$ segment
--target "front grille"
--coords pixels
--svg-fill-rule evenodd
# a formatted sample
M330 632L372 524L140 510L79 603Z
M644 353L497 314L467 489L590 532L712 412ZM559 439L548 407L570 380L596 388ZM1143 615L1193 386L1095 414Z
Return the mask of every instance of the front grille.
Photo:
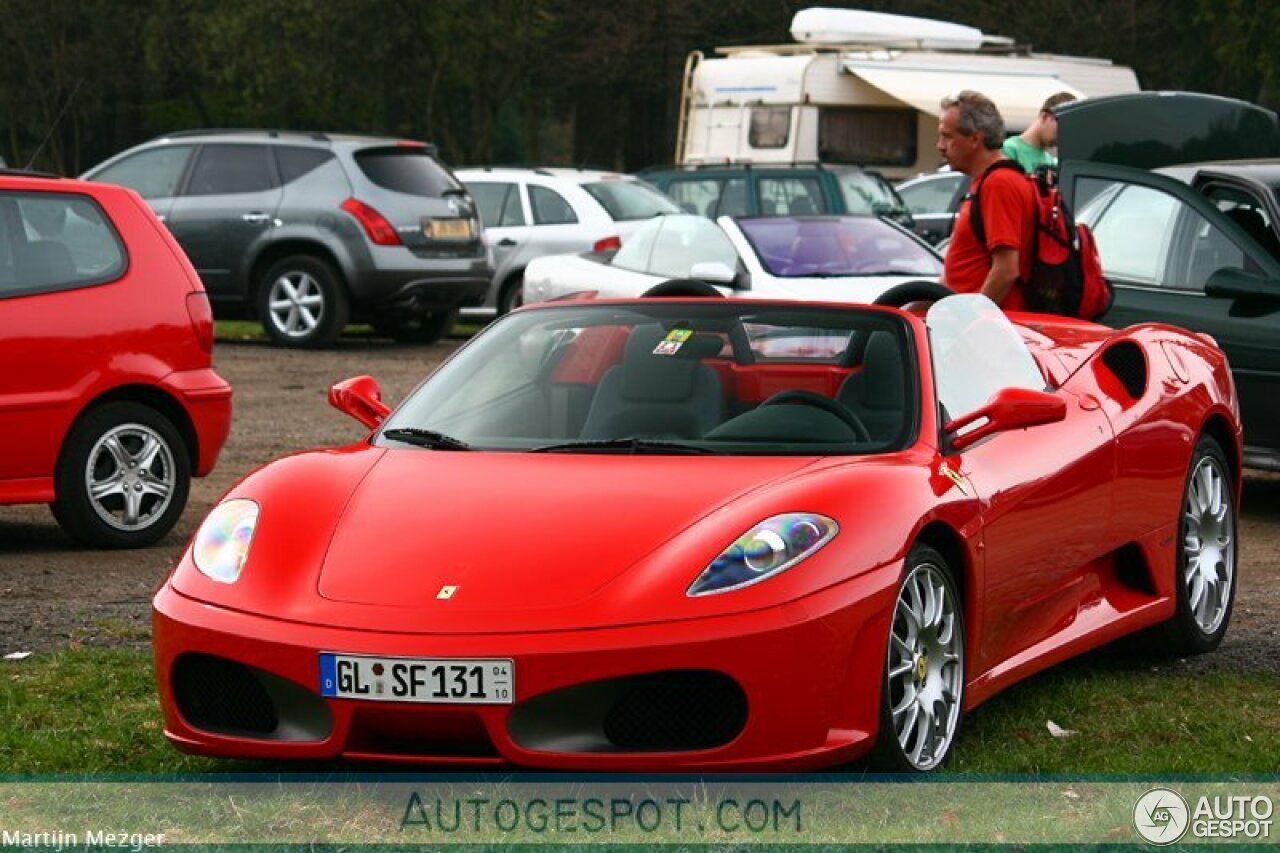
M710 671L670 671L631 677L604 720L604 735L617 749L641 751L690 750L718 747L732 741L743 729L747 716L747 701L742 689L730 677Z
M180 713L193 728L218 732L269 735L277 729L278 721L275 708L266 690L248 667L232 661L201 654L185 654L175 662L172 675L174 696Z

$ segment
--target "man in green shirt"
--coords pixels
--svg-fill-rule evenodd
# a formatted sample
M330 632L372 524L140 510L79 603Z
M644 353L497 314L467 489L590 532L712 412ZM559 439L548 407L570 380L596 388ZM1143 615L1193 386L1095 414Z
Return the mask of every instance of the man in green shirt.
M1058 123L1053 111L1059 105L1076 100L1075 96L1067 92L1060 92L1049 97L1042 106L1036 118L1029 127L1017 136L1007 138L1001 147L1005 156L1017 162L1027 174L1033 174L1040 166L1051 167L1056 164L1056 159L1049 149L1057 147Z

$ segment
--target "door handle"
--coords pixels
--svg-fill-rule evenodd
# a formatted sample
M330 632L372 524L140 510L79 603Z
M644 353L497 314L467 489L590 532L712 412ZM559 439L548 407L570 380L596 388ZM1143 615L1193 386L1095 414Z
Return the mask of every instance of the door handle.
M509 238L504 238L497 243L498 247L508 248L517 245L517 241L514 240L508 237Z
M266 224L270 218L269 214L258 212L244 213L241 218L245 222L251 224Z

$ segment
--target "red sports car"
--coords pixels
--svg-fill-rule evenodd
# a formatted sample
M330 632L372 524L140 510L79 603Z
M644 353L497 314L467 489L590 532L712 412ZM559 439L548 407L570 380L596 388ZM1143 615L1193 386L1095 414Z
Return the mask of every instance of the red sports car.
M48 503L64 529L82 543L103 547L134 547L152 543L169 531L183 512L191 478L211 472L231 425L231 388L212 368L213 322L209 302L197 276L173 238L137 194L120 187L0 170L0 504Z
M549 303L515 312L482 332L390 413L368 376L335 385L330 400L374 432L352 446L293 455L249 475L210 514L153 604L155 656L167 737L182 750L231 757L329 758L630 771L810 769L873 753L882 767L929 771L950 754L963 713L1021 678L1121 635L1155 626L1180 653L1213 649L1226 631L1235 584L1241 438L1233 384L1223 356L1209 338L1154 324L1115 331L1083 322L1028 315L1010 320L982 296L961 294L937 301L925 317L897 308L681 298Z

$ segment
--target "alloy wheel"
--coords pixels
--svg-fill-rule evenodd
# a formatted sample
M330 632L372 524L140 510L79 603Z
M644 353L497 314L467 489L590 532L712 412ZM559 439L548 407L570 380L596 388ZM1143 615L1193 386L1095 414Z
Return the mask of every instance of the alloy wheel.
M272 322L281 333L292 338L300 338L311 334L320 323L324 309L324 295L320 285L314 277L305 271L296 270L283 273L271 283L268 299L268 309Z
M1199 461L1191 477L1183 510L1185 523L1183 544L1184 564L1182 580L1186 589L1188 608L1197 626L1206 634L1213 634L1219 629L1227 613L1231 599L1235 557L1231 485L1217 460L1211 456L1204 456Z
M97 440L89 452L84 474L86 490L95 513L110 527L123 531L136 531L147 527L164 514L173 498L177 474L172 450L158 432L143 423L125 423L110 429Z

